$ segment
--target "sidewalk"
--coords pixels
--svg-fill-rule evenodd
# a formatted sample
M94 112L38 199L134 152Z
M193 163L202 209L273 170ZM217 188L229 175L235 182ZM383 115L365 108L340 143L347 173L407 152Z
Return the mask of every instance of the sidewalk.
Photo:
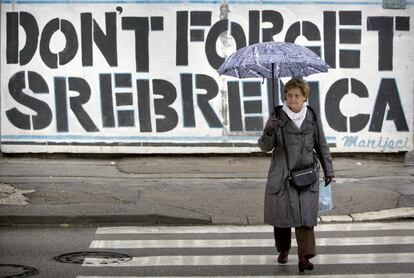
M131 225L204 224L263 224L263 196L270 156L246 155L222 156L139 156L88 158L73 155L11 156L0 157L0 225L29 224L127 224ZM339 157L334 157L334 165L336 182L333 186L334 209L320 215L320 222L391 220L414 217L414 155L409 153L405 162L385 161Z

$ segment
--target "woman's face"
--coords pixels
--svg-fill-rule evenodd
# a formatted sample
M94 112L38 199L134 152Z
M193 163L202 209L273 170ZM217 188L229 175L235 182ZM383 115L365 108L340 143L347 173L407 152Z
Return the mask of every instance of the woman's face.
M296 113L300 112L301 109L303 104L306 100L306 98L303 94L300 88L294 87L296 88L289 89L286 93L285 95L288 107L294 112Z

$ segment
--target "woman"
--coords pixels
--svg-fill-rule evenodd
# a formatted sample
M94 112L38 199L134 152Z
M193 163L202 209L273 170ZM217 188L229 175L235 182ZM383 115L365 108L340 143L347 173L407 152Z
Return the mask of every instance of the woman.
M325 185L329 184L334 176L332 158L324 134L319 116L315 114L313 110L305 105L309 91L309 87L306 81L293 77L284 87L285 102L282 107L276 107L275 111L267 122L262 136L258 140L259 147L264 153L273 150L271 163L268 175L265 194L264 217L265 223L274 226L274 233L276 248L279 253L278 262L282 264L287 263L289 251L291 247L291 228L294 227L297 241L299 262L298 266L300 272L313 269L313 264L308 260L316 255L314 227L317 223L319 193L319 176L314 183L302 190L298 190L289 184L288 171L304 169L317 163L316 156L322 166L324 173ZM288 157L290 169L288 169L287 160ZM285 148L283 142L283 133L285 141Z

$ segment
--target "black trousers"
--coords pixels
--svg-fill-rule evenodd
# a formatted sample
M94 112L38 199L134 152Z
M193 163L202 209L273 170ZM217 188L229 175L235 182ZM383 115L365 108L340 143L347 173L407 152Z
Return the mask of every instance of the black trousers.
M299 228L295 228L295 233L298 249L298 256L300 257L313 258L316 254L316 247L315 238L314 227L301 227ZM278 252L287 251L291 249L291 228L282 228L274 227L274 235L276 248Z

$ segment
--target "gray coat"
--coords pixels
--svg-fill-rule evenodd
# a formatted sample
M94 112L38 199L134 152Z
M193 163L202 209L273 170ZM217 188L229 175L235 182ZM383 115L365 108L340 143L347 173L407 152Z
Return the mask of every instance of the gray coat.
M309 166L318 159L323 169L325 176L334 176L332 158L325 137L319 115L316 115L317 125L315 121L312 111L308 110L300 129L288 118L287 114L280 109L278 114L281 121L280 128L275 131L272 136L268 136L265 131L258 141L258 145L263 152L268 152L273 150L271 164L269 169L265 193L264 212L264 219L265 223L278 227L307 227L316 226L317 222L319 193L319 180L305 190L298 191L289 184L288 179L288 172L284 149L280 129L284 127L287 148L289 155L289 164L292 169L301 169ZM315 167L320 168L318 163ZM317 131L317 127L319 130L319 137Z

